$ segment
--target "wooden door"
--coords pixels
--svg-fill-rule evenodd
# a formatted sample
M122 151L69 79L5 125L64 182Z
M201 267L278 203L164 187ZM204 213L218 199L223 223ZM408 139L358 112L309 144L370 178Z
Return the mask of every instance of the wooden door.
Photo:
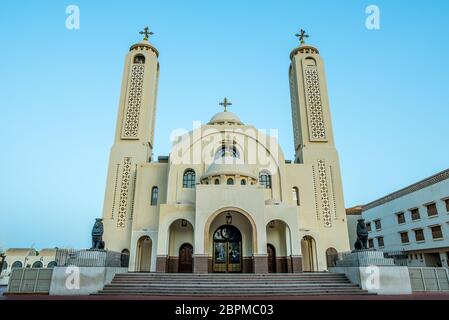
M268 272L271 273L275 273L276 271L276 260L275 247L270 244L267 245L268 261Z
M179 250L179 273L192 273L193 271L193 257L192 259L193 251L193 246L187 243L181 246Z

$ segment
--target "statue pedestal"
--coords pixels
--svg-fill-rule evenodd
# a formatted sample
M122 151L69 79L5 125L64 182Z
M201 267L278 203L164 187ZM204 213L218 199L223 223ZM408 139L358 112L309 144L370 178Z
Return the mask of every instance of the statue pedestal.
M394 259L390 258L385 258L383 252L371 249L367 249L363 250L355 250L343 256L341 260L337 261L336 267L348 267L371 266L373 265L378 266L395 266Z
M395 266L393 258L385 258L383 251L369 250L357 250L346 254L336 263L336 267L328 268L331 273L341 273L346 275L351 282L358 285L363 289L373 293L389 295L400 294L412 294L410 277L409 276L408 267L400 266Z

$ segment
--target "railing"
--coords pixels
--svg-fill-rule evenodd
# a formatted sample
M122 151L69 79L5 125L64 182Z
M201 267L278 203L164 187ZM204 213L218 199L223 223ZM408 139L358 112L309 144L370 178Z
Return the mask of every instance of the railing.
M112 251L95 249L86 249L82 250L68 249L57 249L55 259L57 266L67 266L90 267L128 267L129 261L129 255L125 253L121 253Z
M449 291L449 274L447 268L439 268L421 267L423 268L415 267L408 267L412 290L415 291Z
M407 266L407 255L401 251L393 252L385 252L374 250L363 250L359 251L340 252L336 254L331 255L327 255L328 267L341 266L367 266L371 265L390 266Z

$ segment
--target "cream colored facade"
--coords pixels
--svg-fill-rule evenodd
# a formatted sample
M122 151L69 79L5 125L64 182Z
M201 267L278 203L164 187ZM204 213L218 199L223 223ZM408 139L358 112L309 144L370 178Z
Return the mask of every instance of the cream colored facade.
M217 114L206 124L178 137L168 157L152 158L157 88L159 72L158 53L154 46L145 40L132 46L126 57L114 143L111 150L103 211L104 237L107 250L130 252L129 271L176 272L254 272L258 273L279 272L321 271L327 269L326 252L349 251L349 245L338 155L334 143L323 62L316 48L302 44L292 52L289 73L296 156L294 162L286 161L277 140L249 124L245 124L233 113L226 110Z

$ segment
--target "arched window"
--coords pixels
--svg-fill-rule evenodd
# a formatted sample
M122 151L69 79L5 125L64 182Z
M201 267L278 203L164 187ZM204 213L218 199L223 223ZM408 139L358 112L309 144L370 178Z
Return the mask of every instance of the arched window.
M133 59L134 64L145 64L145 58L142 54L138 54L134 56L134 61Z
M220 184L220 180L219 179L215 179L214 182L215 185L219 185Z
M260 185L264 186L265 188L269 189L272 187L271 176L268 172L264 171L262 171L259 176L259 181Z
M151 204L152 206L156 206L158 201L158 188L159 187L155 186L152 188L151 199Z
M47 264L47 268L53 268L57 266L57 265L56 261L52 261Z
M241 180L241 185L246 185L246 180L244 179Z
M235 145L229 145L223 144L221 148L216 152L215 159L226 156L231 156L235 158L239 158L240 156L238 151Z
M42 262L40 261L36 261L32 264L32 268L42 268L43 266Z
M195 186L195 171L191 170L193 169L189 169L185 171L183 177L183 188L194 188Z
M298 207L300 204L300 202L299 191L297 187L293 187L292 190L292 198L294 202Z
M233 185L234 183L234 179L232 178L228 178L227 181L227 185Z
M11 269L19 268L22 268L23 266L22 262L18 261L16 261L12 264Z

